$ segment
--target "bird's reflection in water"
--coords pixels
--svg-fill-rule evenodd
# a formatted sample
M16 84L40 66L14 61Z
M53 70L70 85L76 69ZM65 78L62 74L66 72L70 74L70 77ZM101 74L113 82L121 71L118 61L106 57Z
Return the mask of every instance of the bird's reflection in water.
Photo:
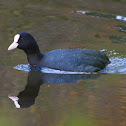
M18 108L27 108L34 104L35 103L35 99L38 95L40 88L41 85L44 84L56 84L73 83L77 83L81 80L91 79L95 79L99 77L99 74L47 74L43 73L40 71L31 70L28 74L27 84L24 90L20 92L19 92L18 96L14 96L8 95L9 98L14 101L15 106Z

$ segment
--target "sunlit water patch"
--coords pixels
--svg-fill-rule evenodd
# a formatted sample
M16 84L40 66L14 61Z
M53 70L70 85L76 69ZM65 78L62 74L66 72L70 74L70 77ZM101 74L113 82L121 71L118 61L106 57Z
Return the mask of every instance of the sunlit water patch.
M76 11L74 12L78 13L91 16L91 17L102 18L110 18L122 21L126 21L126 17L119 15L108 14L99 12L83 11Z

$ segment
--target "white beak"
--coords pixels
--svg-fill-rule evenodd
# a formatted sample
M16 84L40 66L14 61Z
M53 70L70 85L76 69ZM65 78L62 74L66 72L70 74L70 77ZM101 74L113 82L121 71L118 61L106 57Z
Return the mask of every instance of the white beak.
M18 48L16 47L20 44L17 43L20 37L19 33L18 35L17 33L14 38L14 42L8 47L8 50L12 50L16 48Z
M13 42L8 48L8 50L12 50L16 48L18 47L16 46L20 45L16 42Z
M19 98L15 96L12 96L8 95L8 99L9 97L13 102L14 100L14 103L16 107L16 108L20 108L20 106L18 102Z

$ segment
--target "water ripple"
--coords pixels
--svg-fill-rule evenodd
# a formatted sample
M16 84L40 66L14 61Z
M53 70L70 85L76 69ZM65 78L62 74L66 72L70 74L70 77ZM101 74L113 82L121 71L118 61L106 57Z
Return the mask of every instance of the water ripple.
M107 73L120 74L126 74L126 58L116 57L112 58L110 58L111 64L110 64L105 68L107 69L102 70L101 73Z
M122 21L126 21L126 17L119 15L110 14L98 12L84 11L76 11L74 12L86 15L93 17L100 18L110 18Z
M28 64L20 64L12 68L25 72L30 72L31 69L36 71L40 71L40 69L42 73L47 73L60 74L98 74L96 72L90 73L92 72L76 72L64 71L52 69L45 67L38 66L34 65L35 66L31 66Z

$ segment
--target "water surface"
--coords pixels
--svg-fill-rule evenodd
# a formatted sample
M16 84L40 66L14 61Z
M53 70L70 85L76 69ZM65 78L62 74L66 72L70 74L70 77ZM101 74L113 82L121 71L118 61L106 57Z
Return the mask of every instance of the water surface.
M0 82L1 86L0 91L0 124L4 126L43 126L102 126L110 125L113 126L125 126L126 122L125 118L126 112L126 106L125 102L126 98L126 61L125 56L126 52L125 41L125 28L126 22L121 20L116 20L112 18L106 18L105 16L101 18L94 17L77 13L72 13L80 10L83 11L87 11L100 14L117 15L126 17L125 8L126 4L126 0L88 0L80 1L72 0L68 1L50 0L42 1L38 0L34 1L26 0L27 1L7 0L9 1L1 0L0 3L0 52ZM47 52L59 48L87 48L99 50L103 50L109 57L112 63L112 64L98 74L70 74L42 73L39 71L25 71L25 72L12 68L21 64L26 64L26 69L28 63L24 52L18 49L10 52L7 51L8 46L12 43L14 35L23 31L31 33L35 38L40 48L41 52ZM16 101L20 101L20 106L16 107L12 98L16 98L19 97ZM113 38L109 36L115 36Z

